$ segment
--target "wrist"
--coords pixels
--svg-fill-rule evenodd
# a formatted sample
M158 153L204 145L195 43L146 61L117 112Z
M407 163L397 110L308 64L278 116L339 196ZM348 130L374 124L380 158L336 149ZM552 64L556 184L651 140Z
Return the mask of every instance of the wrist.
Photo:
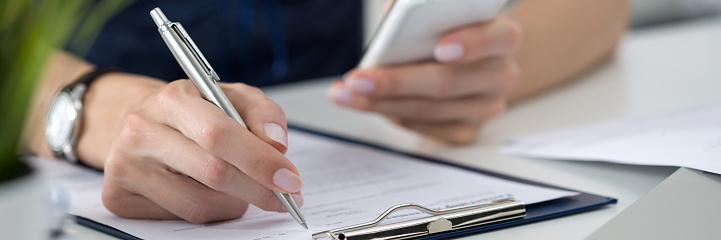
M76 143L82 127L82 118L83 108L82 99L89 85L97 78L109 72L118 71L110 69L95 69L84 74L70 83L63 86L54 96L47 112L46 118L45 131L47 143L51 150L53 156L74 163L78 162Z

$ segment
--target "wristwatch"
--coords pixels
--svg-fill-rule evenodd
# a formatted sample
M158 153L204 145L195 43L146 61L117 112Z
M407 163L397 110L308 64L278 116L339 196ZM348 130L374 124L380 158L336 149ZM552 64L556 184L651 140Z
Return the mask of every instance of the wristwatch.
M64 159L75 164L79 161L75 147L78 136L82 127L82 110L83 106L82 101L84 95L88 88L90 83L101 75L118 70L112 69L96 69L84 75L72 83L62 88L54 97L48 110L45 127L46 139L49 146L54 157Z

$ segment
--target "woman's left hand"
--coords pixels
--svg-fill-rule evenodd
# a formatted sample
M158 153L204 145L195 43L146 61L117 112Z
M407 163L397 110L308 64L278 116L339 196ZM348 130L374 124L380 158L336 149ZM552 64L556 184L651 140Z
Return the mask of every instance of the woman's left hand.
M346 74L345 79L334 82L329 89L329 95L335 104L354 109L380 113L398 125L437 139L453 143L468 143L474 140L480 129L489 119L499 114L505 109L507 96L511 90L519 81L519 71L512 55L520 46L522 37L520 26L513 20L507 17L501 16L490 22L470 26L454 30L445 35L437 44L434 51L435 61L431 61L385 67L377 67L361 70L355 69Z

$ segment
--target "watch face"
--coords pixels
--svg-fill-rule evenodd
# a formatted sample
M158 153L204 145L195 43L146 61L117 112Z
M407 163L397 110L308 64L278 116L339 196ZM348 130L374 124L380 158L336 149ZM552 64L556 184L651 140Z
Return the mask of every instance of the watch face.
M77 112L73 104L73 101L71 97L68 93L63 92L58 95L53 102L50 109L46 125L46 135L48 143L53 150L59 150L65 143L69 142L77 115Z

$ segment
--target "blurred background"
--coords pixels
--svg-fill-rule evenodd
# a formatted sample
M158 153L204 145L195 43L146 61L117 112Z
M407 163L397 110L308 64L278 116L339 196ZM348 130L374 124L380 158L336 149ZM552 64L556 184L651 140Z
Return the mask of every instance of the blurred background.
M0 120L0 129L4 137L0 137L0 216L29 216L27 212L14 214L10 212L28 209L15 206L27 206L31 203L18 198L21 190L32 189L25 187L16 187L8 180L27 172L27 167L21 167L15 153L17 137L20 131L17 127L22 120L25 105L32 88L32 84L51 49L65 45L68 41L70 30L79 27L85 30L81 33L91 42L96 31L113 11L122 8L121 1L96 1L92 0L50 1L31 0L19 1L2 0L0 5L0 46L4 47L0 54L0 109L6 113L13 109L14 114L7 114ZM630 31L640 31L708 17L721 16L721 0L631 0L633 13ZM372 32L381 17L384 4L388 0L363 0L365 4L365 34ZM27 226L20 218L0 218L0 232L11 230L21 232L25 230L32 232L37 230L22 228ZM39 179L32 183L38 191L26 192L27 199L35 199L43 194L44 185ZM27 13L18 18L20 12L14 10L22 8L21 4L34 4L39 6L36 11ZM90 11L92 5L99 8L94 17L95 21L88 21L79 17ZM26 217L27 221L36 221L36 217L43 218L43 202L38 202L37 215ZM48 39L42 45L35 42L40 38ZM18 25L14 18L21 19L25 25ZM2 149L9 149L4 159ZM31 81L16 81L19 79L28 79ZM19 85L19 83L29 83L30 85ZM515 0L519 1L534 1L532 0ZM44 237L36 233L36 237ZM28 239L22 236L18 239ZM11 176L3 178L3 175Z
M662 25L666 23L672 23L678 21L682 21L700 17L712 16L721 13L721 0L632 0L632 6L633 12L632 25L634 29L637 29Z

